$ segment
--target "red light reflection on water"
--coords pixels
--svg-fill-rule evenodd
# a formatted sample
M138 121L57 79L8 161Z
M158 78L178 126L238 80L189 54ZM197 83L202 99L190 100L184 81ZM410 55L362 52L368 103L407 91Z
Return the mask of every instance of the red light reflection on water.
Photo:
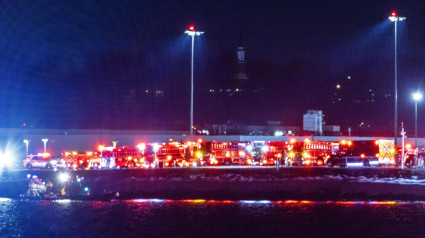
M424 204L425 206L425 201L411 201L413 202L405 201L321 201L299 200L279 200L275 201L265 200L217 200L195 199L184 199L180 200L164 199L135 199L131 200L125 200L125 202L150 203L190 203L197 204L201 203L208 204L238 204L236 203L245 204L270 204L293 205L306 205L325 204L348 205L394 205L415 203Z

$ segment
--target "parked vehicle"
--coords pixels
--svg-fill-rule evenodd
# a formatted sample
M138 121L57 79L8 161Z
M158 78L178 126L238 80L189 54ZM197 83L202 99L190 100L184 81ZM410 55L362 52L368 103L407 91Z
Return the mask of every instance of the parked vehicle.
M53 169L57 168L58 169L62 169L66 167L64 161L60 158L54 158L48 153L40 153L36 155L29 154L23 161L23 166L28 169L30 170L34 168L45 169Z

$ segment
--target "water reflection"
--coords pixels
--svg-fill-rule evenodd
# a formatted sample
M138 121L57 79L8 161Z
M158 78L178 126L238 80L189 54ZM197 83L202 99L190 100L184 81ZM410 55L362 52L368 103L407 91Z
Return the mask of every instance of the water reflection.
M226 237L230 236L239 237L258 237L262 236L287 237L390 237L398 236L405 237L425 237L425 230L421 228L425 222L425 201L410 202L398 201L330 201L284 200L273 201L267 200L217 200L195 199L174 200L168 199L149 199L115 200L111 202L95 201L77 201L64 199L48 201L24 201L5 198L0 198L0 236L26 236L30 234L34 237L76 237L80 236L97 237L105 235L115 237Z

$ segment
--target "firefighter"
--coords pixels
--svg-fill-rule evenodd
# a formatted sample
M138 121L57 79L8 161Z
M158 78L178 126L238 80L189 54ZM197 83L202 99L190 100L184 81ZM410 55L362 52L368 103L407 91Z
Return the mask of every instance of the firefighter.
M281 160L282 160L281 164L283 164L286 168L287 166L287 152L285 148L283 151Z
M40 199L44 197L44 193L46 193L46 187L44 183L37 175L33 175L29 181L29 187L27 193L27 197L35 198L39 198Z

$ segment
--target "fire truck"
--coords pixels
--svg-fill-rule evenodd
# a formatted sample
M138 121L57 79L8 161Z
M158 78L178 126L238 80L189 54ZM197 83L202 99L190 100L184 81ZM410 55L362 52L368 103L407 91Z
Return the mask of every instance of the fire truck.
M152 150L151 146L142 143L137 146L128 146L116 147L112 149L111 153L106 152L103 156L104 160L109 161L109 167L116 167L121 168L125 167L127 168L146 167L150 167L153 163Z
M209 165L224 165L238 164L243 165L248 164L250 157L246 150L247 142L219 142L213 141L211 142L205 142L201 145L204 149L205 153L204 157L207 162L208 159Z
M290 140L288 147L288 163L291 165L307 165L305 166L313 165L320 166L325 164L325 163L332 153L332 142L315 141L311 141L307 138L303 141L296 141L293 139Z
M62 158L65 163L66 167L70 169L83 169L96 168L100 167L100 163L101 159L98 153L96 152L92 152L80 153L74 151L70 152L68 151L63 153L62 154Z
M263 158L263 165L269 164L274 165L277 161L280 165L284 163L285 156L287 153L287 151L289 143L287 142L279 142L271 141L273 142L268 142L264 145L267 145L265 161Z
M170 141L169 143L157 144L153 144L155 154L154 157L155 157L155 161L158 167L162 168L163 167L170 167L177 166L181 167L185 166L189 166L189 161L186 161L186 149L181 143L177 142Z
M155 160L158 167L184 167L204 165L205 163L203 156L204 153L202 145L203 143L201 139L197 141L189 141L183 144L179 142L171 141L167 143L159 144L154 144Z
M351 166L360 166L383 165L395 165L395 159L394 157L395 153L394 140L378 139L380 140L347 141L343 140L339 143L339 147L337 151L331 155L327 162L328 167L338 166L342 167Z
M281 164L287 148L288 142L272 142L258 141L254 141L247 144L246 150L249 154L251 158L248 158L248 164L255 165L274 165L277 163Z

